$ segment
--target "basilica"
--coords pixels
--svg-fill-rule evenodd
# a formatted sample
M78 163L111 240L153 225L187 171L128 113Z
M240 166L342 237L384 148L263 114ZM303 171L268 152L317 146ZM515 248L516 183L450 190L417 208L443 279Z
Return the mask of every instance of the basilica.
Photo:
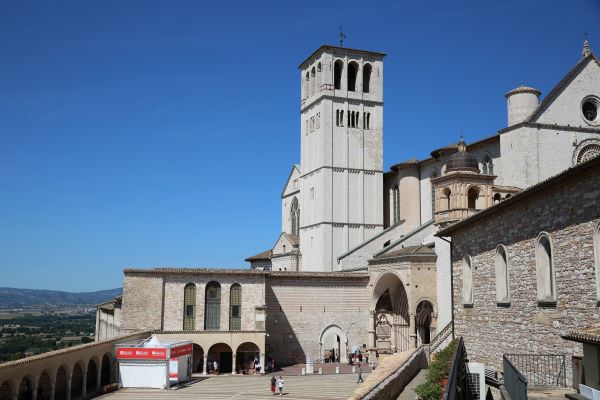
M219 360L222 372L237 373L248 357L258 354L263 365L274 358L281 366L329 356L346 362L348 354L360 350L374 359L432 342L443 346L455 333L455 317L461 317L456 327L476 344L484 359L486 335L494 332L493 324L478 336L478 296L487 296L477 282L487 279L484 287L497 293L483 315L493 319L496 307L510 318L525 318L509 282L516 285L521 279L491 262L486 277L472 269L480 247L482 252L503 243L505 253L510 247L509 234L513 234L510 210L521 207L525 198L556 197L538 187L545 183L548 189L567 172L574 180L584 164L599 170L595 157L600 154L600 63L586 40L580 54L574 53L572 69L545 95L533 87L522 86L506 91L507 123L494 133L467 144L461 137L454 142L434 145L430 153L396 163L386 172L383 167L383 99L384 53L333 46L321 46L298 65L301 83L300 114L300 162L293 163L281 194L281 234L246 260L252 267L243 269L156 267L124 269L124 297L98 308L98 337L105 337L107 329L122 334L153 330L160 338L190 340L194 343L194 371L206 371L209 360ZM541 301L532 312L552 327L553 321L541 315L551 306L557 315L570 306L556 296L557 268L537 278ZM599 207L587 208L584 220L591 228L573 233L589 236L590 248L600 254L600 240L591 239L600 216ZM576 344L555 340L552 348L575 356L582 351ZM600 189L595 181L580 198L598 202ZM500 255L524 275L527 265L516 268L523 256ZM577 290L592 291L595 300L600 286L592 282L591 289L582 284ZM592 253L588 279L597 280ZM482 216L494 213L501 215L491 224ZM560 322L552 334L560 336L566 322ZM567 221L582 214L564 214ZM538 345L527 343L522 348L531 350ZM452 245L456 234L462 248ZM532 233L521 240L537 240ZM488 233L494 242L484 244ZM498 285L487 282L497 276ZM554 235L549 229L545 241ZM476 228L486 223L486 231Z

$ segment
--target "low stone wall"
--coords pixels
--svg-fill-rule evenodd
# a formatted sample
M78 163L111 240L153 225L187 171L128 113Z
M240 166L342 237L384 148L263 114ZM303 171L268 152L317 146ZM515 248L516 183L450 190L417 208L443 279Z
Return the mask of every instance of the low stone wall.
M420 348L397 354L392 355L386 358L364 382L362 385L357 388L349 400L395 400L406 386L418 373L422 369L427 368L428 364L428 350L426 346L421 346Z

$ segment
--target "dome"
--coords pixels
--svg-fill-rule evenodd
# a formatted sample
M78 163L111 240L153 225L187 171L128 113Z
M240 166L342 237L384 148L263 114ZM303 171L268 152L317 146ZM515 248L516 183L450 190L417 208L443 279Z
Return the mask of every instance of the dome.
M470 153L466 152L466 145L462 138L458 144L458 152L449 157L446 163L446 173L456 171L464 171L471 172L480 173L478 162L475 156Z

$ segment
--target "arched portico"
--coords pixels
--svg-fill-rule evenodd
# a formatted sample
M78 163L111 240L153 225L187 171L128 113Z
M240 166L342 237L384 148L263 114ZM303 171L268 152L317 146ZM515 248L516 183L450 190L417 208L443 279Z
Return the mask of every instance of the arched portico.
M321 360L326 360L327 352L332 352L333 359L336 359L343 363L347 362L348 340L346 333L336 324L330 324L322 330L319 339L319 352Z
M101 385L106 385L112 383L112 363L111 361L112 355L108 353L103 355L101 363L100 382Z
M410 328L411 324L411 318L409 314L408 299L408 295L403 280L392 270L382 272L375 282L371 298L371 316L369 342L370 348L375 349L379 352L384 352L405 351L414 346L411 342L412 333Z
M76 399L85 395L84 388L85 388L84 381L85 378L84 373L85 366L84 366L82 361L77 361L73 367L73 370L71 374L70 395L70 399Z

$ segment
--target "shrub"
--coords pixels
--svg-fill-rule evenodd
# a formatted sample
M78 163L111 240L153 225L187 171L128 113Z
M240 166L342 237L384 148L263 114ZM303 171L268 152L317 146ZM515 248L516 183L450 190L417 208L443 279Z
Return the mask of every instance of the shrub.
M445 349L435 354L429 366L426 382L416 387L415 392L418 396L425 400L438 400L443 392L441 384L442 379L449 374L456 348L456 340L453 340Z
M438 400L442 393L442 386L438 383L426 382L416 387L415 392L421 399L426 400Z

